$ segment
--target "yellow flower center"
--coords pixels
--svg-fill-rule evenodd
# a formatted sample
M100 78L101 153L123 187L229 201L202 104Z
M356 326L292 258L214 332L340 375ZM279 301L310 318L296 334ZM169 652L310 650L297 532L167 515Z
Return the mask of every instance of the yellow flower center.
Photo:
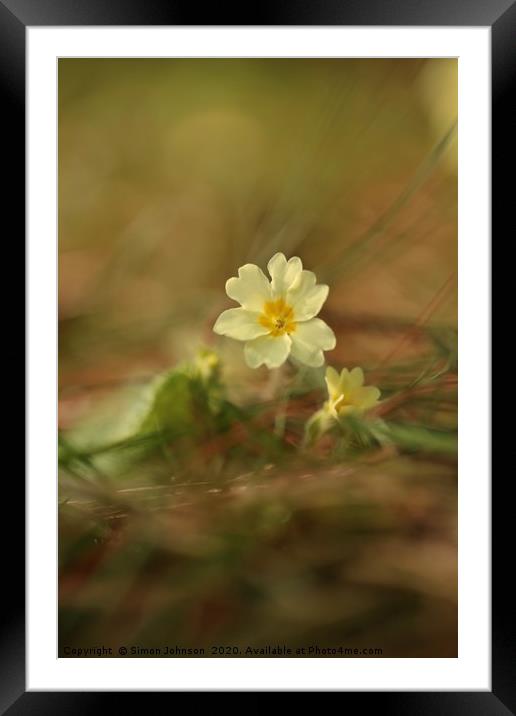
M289 334L296 330L296 324L294 320L294 312L292 307L287 304L282 297L276 300L265 302L262 313L258 318L259 323L270 331L270 335L277 337L286 333Z
M353 403L350 396L346 396L343 394L339 394L341 395L333 396L332 400L334 409L339 412L353 405Z
M337 415L343 415L360 409L355 400L352 393L329 393L329 399L325 404L326 408L337 417Z

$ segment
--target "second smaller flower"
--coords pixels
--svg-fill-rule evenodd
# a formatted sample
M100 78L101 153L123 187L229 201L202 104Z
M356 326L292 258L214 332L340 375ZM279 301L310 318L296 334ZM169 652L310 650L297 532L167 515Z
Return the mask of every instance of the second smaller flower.
M364 377L363 370L359 367L355 367L350 371L344 367L340 374L332 367L327 367L325 379L329 397L326 406L331 415L336 418L354 412L363 413L372 408L379 402L380 390L374 386L364 386Z

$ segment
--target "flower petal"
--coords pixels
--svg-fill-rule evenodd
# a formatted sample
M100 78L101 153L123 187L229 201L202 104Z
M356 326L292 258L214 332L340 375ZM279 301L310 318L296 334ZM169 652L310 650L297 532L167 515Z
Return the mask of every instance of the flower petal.
M294 308L294 313L296 320L303 321L309 320L318 314L328 295L329 287L323 284L316 285L316 277L314 273L310 271L303 270L298 277L287 293L286 302Z
M351 388L359 388L363 385L364 381L364 374L362 368L356 367L351 370L350 375L350 384Z
M249 311L243 308L233 308L225 311L219 316L213 328L214 332L220 335L224 335L237 340L245 341L253 339L268 333L268 329L259 323L259 313Z
M275 295L281 296L285 294L291 285L295 282L302 271L302 263L300 257L292 257L287 261L284 253L276 253L270 260L267 267L272 280L272 288Z
M335 368L328 366L326 370L325 379L330 399L334 397L339 395L340 391L340 378L339 374Z
M324 353L321 349L310 350L305 346L293 343L291 353L293 357L301 363L310 367L316 368L324 365Z
M291 334L292 342L292 355L301 362L312 367L318 367L324 363L323 350L330 350L334 348L336 344L336 339L334 333L325 322L318 318L314 318L309 321L298 323L296 327L296 331Z
M374 386L358 387L354 396L355 403L360 410L367 410L375 405L376 405L381 394L379 389Z
M253 264L246 264L238 269L239 277L232 277L226 283L226 292L229 297L238 302L246 309L253 311L262 311L264 303L272 298L270 282L260 268Z
M248 366L252 368L256 368L263 364L270 368L276 368L283 364L286 360L290 352L291 344L291 338L286 334L277 337L269 335L259 337L246 343L244 350L245 359Z

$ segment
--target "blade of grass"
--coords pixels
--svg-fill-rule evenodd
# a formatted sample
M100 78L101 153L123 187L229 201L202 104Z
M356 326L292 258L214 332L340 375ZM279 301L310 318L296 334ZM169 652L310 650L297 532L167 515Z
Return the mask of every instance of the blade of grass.
M365 249L370 249L375 240L386 230L398 213L410 200L416 192L426 181L432 173L446 150L455 136L457 125L456 120L443 137L419 167L410 182L391 205L374 223L365 233L349 246L345 247L339 256L333 258L331 264L321 265L316 270L317 275L326 281L330 281L356 268L356 264Z

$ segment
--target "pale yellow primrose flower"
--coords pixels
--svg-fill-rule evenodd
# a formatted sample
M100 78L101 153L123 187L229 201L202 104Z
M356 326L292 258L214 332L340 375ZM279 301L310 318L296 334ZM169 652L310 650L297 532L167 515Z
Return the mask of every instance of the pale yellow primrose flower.
M324 351L333 349L336 344L335 335L325 322L316 317L328 295L329 286L316 283L315 273L303 269L301 259L295 256L287 260L283 253L276 253L268 263L269 280L258 266L247 263L238 270L238 277L230 278L226 284L227 295L242 306L226 310L218 318L213 329L215 333L245 342L244 353L246 362L252 369L264 364L269 368L277 368L285 362L290 354L301 363L313 367L318 367L324 364Z
M350 371L345 368L339 373L332 367L327 367L325 379L329 397L321 409L314 413L305 425L305 445L311 444L335 425L335 421L352 413L361 414L377 405L380 394L379 389L373 386L363 386L364 376L361 368L356 367Z
M364 375L361 368L356 367L349 371L345 367L340 374L332 367L327 367L325 379L327 385L329 400L325 403L325 407L333 417L337 418L354 412L363 413L377 405L380 395L380 390L373 386L364 386Z

